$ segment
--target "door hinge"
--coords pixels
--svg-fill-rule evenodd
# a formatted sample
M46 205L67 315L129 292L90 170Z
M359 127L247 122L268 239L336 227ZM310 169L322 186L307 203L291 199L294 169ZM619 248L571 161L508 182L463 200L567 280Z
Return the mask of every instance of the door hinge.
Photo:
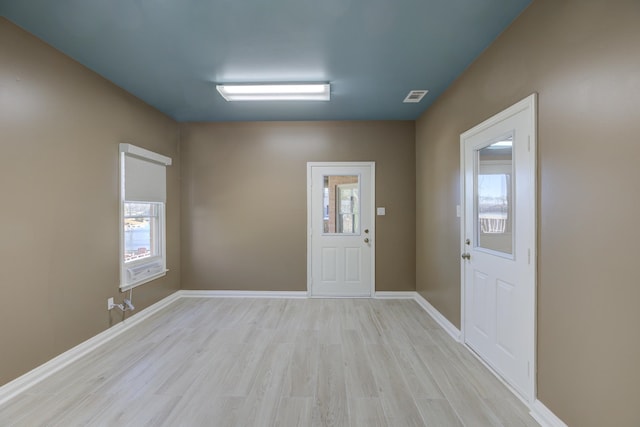
M528 249L528 263L530 266L531 262L531 249Z
M531 375L531 364L529 360L527 363L527 375L530 379Z
M532 136L528 135L528 152L532 151L531 150L531 137Z

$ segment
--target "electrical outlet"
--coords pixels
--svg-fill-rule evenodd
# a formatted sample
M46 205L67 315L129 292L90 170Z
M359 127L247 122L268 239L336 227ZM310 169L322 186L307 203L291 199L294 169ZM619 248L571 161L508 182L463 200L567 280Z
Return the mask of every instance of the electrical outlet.
M112 297L108 298L108 310L111 310L113 308L114 304L114 299L115 298Z

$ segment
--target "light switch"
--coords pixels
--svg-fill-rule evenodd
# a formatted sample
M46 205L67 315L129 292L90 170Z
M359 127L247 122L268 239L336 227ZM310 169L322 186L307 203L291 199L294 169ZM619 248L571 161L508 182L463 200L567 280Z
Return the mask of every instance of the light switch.
M385 207L377 207L377 215L380 216L384 216L386 215L386 211Z

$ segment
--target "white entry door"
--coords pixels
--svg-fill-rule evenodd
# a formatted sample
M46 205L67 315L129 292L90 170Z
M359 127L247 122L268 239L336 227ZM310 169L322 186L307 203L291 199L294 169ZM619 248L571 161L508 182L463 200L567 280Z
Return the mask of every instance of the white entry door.
M311 296L344 297L354 297L371 296L374 288L373 260L374 254L374 223L373 219L374 177L374 163L308 163L308 286Z
M535 94L461 135L463 202L462 241L463 330L465 343L483 359L528 401L532 402L535 390L535 228Z

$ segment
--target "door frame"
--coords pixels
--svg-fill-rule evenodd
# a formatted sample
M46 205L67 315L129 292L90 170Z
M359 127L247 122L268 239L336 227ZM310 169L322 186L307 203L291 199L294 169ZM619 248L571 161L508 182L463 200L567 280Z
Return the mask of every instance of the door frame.
M371 175L371 193L369 196L371 200L371 217L370 234L371 258L370 262L371 268L370 274L371 280L370 298L375 297L375 277L376 229L375 225L376 221L375 212L376 214L375 195L375 161L350 162L307 162L307 226L306 230L307 238L307 296L312 298L312 198L312 193L311 189L312 183L312 167L369 167ZM350 297L330 297L333 298L352 298ZM328 297L317 297L320 298L330 298Z
M530 277L528 278L532 294L530 298L534 306L530 311L531 314L527 320L527 331L530 341L528 347L530 352L528 355L531 362L531 376L532 380L526 397L517 392L485 361L466 344L465 331L465 313L466 307L465 294L466 262L460 262L461 284L461 332L460 339L462 344L475 355L518 397L531 407L536 400L537 386L537 344L536 340L537 328L537 227L538 221L537 206L537 94L534 93L470 129L460 135L460 254L466 252L465 238L466 234L466 211L465 174L466 170L465 153L465 141L473 136L510 117L528 109L532 126L528 143L531 154L529 158L529 172L528 179L530 186L530 191L528 203L532 210L531 223L527 232L527 236L531 243L531 251L530 256L532 268Z

